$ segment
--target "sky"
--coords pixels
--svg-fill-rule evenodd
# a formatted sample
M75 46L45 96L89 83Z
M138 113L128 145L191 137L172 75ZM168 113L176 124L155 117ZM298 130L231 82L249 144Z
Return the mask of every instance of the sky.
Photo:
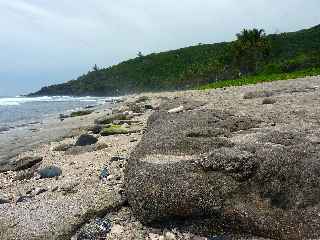
M237 32L244 28L264 28L267 33L277 33L298 30L320 24L320 0L196 0L184 0L180 1L166 0L118 0L114 1L102 0L0 0L0 96L11 96L28 93L39 89L44 86L63 82L74 79L87 72L96 64L100 67L106 67L134 57L140 51L144 54L180 48L201 43L210 43L233 40Z

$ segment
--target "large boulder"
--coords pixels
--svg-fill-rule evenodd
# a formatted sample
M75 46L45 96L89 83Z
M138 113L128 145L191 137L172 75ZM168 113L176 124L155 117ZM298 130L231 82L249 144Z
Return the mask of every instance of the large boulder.
M292 130L281 131L264 128L260 125L260 121L247 116L233 114L223 111L204 110L203 108L194 108L187 111L170 114L164 107L163 110L150 116L146 133L128 161L126 172L126 188L129 202L136 216L144 223L150 223L174 217L193 218L201 216L208 218L226 228L239 232L244 232L277 239L293 239L320 238L320 180L319 176L320 168L320 146L317 142L311 141L307 133ZM180 102L171 108L181 106Z

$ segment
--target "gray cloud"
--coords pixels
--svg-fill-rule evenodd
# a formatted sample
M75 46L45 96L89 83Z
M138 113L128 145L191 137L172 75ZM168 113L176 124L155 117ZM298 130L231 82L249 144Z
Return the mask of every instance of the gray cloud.
M118 0L113 2L104 0L77 1L65 0L54 1L50 0L0 0L0 95L7 95L30 92L37 89L44 85L56 83L74 78L85 72L96 63L100 66L107 66L132 57L139 51L146 53L156 52L183 47L200 43L208 43L232 40L236 32L245 27L258 27L265 28L270 33L296 30L313 26L320 23L320 4L319 0L310 0L306 1L298 0L226 0L222 1L214 0L188 0L180 1L164 0L160 1L148 0Z

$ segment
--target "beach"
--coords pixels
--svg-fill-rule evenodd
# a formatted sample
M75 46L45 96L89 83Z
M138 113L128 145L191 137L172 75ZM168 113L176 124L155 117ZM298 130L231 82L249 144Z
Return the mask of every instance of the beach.
M183 103L191 101L204 103L197 106L196 111L209 110L230 112L232 116L250 116L262 122L259 126L264 131L271 129L281 130L298 129L305 131L317 128L319 109L317 103L320 92L320 77L260 84L249 86L202 91L191 91L150 93L126 96L122 102L97 106L90 115L63 119L57 118L27 127L38 129L10 136L0 135L2 157L22 151L17 158L32 157L42 157L41 162L36 164L31 175L28 169L21 171L11 171L0 173L0 200L7 202L0 205L0 239L96 239L89 237L102 235L110 239L197 239L201 240L210 239L209 233L203 229L198 229L195 223L180 225L167 225L149 226L141 223L128 205L125 181L126 168L131 154L139 144L148 126L147 122L150 116L158 111L168 101ZM130 120L118 120L128 132L104 136L93 129L101 119L112 113L130 115ZM61 170L61 174L53 178L41 178L37 170L48 166L56 166ZM257 92L263 96L264 91L272 92L277 105L267 104L262 108L263 97L244 97ZM76 146L81 134L88 134L96 138L97 142L83 146ZM232 139L236 143L242 141L250 132L245 131ZM16 143L15 148L6 148L5 139ZM252 237L249 233L245 239L268 239L266 238ZM173 109L172 112L191 111L184 109ZM316 129L312 136L317 137ZM211 232L212 237L219 236Z

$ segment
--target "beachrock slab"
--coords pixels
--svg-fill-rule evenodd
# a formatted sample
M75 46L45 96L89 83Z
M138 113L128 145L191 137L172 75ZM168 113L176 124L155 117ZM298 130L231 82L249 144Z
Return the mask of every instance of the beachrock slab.
M7 163L0 165L0 174L1 172L14 171L19 171L28 169L34 166L42 161L43 159L42 157L34 156L26 156L28 157L24 157L18 160L12 160Z
M101 185L96 187L89 187L84 191L79 191L73 194L63 195L56 199L41 200L41 198L33 198L26 202L21 202L14 206L10 204L0 204L0 239L7 240L34 239L70 239L77 229L91 219L118 208L123 205L123 199L118 193L108 190Z
M286 132L260 128L260 121L242 114L238 116L225 111L205 110L194 110L172 114L163 110L152 115L149 120L147 130L141 141L131 154L125 174L126 190L129 203L136 217L144 223L148 224L176 217L183 218L197 218L202 216L211 219L215 226L219 225L228 231L251 234L267 238L280 239L318 239L320 235L320 180L319 176L320 168L320 145L310 141L307 133L286 129ZM241 138L240 142L234 140ZM168 108L172 109L180 105Z

